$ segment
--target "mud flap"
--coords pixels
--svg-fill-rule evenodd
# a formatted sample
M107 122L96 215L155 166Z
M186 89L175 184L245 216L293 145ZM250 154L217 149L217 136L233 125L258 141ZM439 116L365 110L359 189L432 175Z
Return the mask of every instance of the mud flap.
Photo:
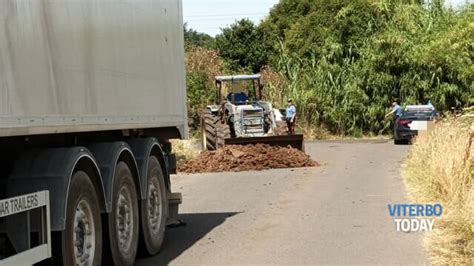
M276 146L285 147L290 146L294 148L299 150L304 151L304 139L302 134L298 134L294 135L275 136L257 137L253 137L233 138L229 138L225 139L225 145L237 145L256 144L260 143L261 144L267 144L272 146Z
M181 193L170 193L168 200L168 206L169 204L168 210L168 214L167 225L170 226L178 224L182 223L181 222L178 218L178 212L179 206L182 202L182 197Z

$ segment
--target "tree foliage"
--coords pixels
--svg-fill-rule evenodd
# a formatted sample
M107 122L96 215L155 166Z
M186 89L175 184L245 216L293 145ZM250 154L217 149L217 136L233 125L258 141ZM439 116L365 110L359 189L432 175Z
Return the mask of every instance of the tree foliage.
M264 65L263 73L271 73L266 79L266 97L277 105L283 106L285 98L292 97L297 104L300 125L328 129L333 133L355 135L390 132L390 121L383 118L393 99L401 99L402 105L431 102L442 112L474 105L474 4L466 5L456 10L445 8L441 0L426 1L418 0L281 0L258 26L248 20L241 20L224 29L216 39L216 48L226 65L221 71L234 72L259 72Z
M440 111L473 105L474 85L473 59L474 55L474 27L473 4L457 11L444 8L440 1L435 1L430 6L417 1L378 1L358 0L304 1L282 0L270 13L269 17L260 25L264 34L267 47L271 46L269 58L272 66L289 80L283 92L296 100L300 116L307 125L325 126L335 133L357 135L370 132L380 133L389 131L390 122L382 118L393 98L401 99L403 104L425 103L430 99Z
M214 77L222 73L223 69L223 62L222 60L215 51L200 47L194 47L186 53L186 68L187 96L188 100L187 103L189 126L195 132L200 126L201 112L205 109L206 105L210 104L214 101L216 94L216 89L214 81Z
M215 48L215 39L209 35L205 33L201 33L191 28L188 28L187 24L185 22L184 27L184 32L185 50L188 51L192 50L192 49L200 47L200 48L213 49Z
M226 61L230 70L235 71L246 70L254 72L259 72L260 68L266 63L266 52L262 40L263 37L262 32L253 22L248 19L243 19L236 22L227 28L223 29L222 33L216 37L216 44L218 52Z

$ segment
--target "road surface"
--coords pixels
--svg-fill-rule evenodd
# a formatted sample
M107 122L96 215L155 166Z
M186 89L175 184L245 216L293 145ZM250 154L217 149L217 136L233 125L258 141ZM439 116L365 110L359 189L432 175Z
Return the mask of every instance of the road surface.
M282 265L299 264L426 264L426 259L422 247L421 234L396 232L394 223L388 213L387 204L406 202L404 188L399 171L401 162L410 146L398 146L387 140L371 141L352 141L310 142L306 144L306 152L323 165L317 168L284 169L255 172L200 174L173 176L173 190L182 192L184 200L180 210L180 216L188 226L167 230L163 251L157 256L138 260L137 265L183 265L196 264L217 265L240 264L278 264Z

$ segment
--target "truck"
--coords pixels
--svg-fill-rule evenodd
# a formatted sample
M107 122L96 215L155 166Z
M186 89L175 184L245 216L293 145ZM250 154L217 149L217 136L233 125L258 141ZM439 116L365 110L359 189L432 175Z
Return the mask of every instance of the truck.
M133 265L138 251L153 255L158 253L162 245L166 226L175 222L182 194L171 192L170 176L176 172L176 162L169 140L187 138L187 121L182 2L178 0L85 0L1 0L0 5L0 163L0 265L25 265L40 262L69 265Z

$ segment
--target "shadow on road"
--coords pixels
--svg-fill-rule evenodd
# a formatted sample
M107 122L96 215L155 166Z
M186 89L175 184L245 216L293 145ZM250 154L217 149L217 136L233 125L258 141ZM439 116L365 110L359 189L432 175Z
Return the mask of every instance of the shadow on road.
M199 240L216 227L224 223L226 219L238 214L240 212L229 212L225 213L202 213L180 214L178 218L186 223L186 226L174 228L167 228L163 247L160 253L156 256L139 259L136 263L136 265L166 265L192 246Z

